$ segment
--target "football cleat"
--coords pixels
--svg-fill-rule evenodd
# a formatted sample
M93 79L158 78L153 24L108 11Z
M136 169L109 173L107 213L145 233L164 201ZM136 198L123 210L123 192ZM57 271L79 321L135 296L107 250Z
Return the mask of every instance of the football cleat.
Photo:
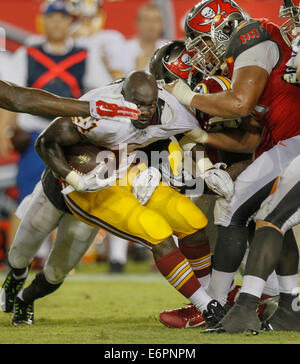
M260 299L258 308L257 309L257 313L260 320L263 321L265 320L273 314L276 310L278 306L278 304L279 296L271 296L264 294L263 294Z
M13 311L15 299L22 288L25 282L26 278L20 279L19 280L15 279L13 275L13 271L11 270L8 274L4 282L0 292L0 306L2 311L7 313Z
M262 330L267 331L300 331L300 318L299 301L299 297L288 294L280 293L278 308L276 310L269 318L262 323Z
M22 300L18 297L15 300L14 308L14 312L12 320L12 325L17 326L24 323L30 325L34 324L34 307L33 303L27 304Z
M181 308L172 310L164 311L159 314L159 319L161 323L168 327L177 328L192 328L206 325L205 324L205 320L200 312L193 304L189 304L185 307Z
M212 328L220 322L227 312L225 308L221 306L221 305L217 300L213 300L208 303L206 310L204 310L202 314L205 320L207 329L208 328Z
M230 309L221 321L214 327L208 328L211 330L205 330L205 333L223 333L221 332L233 333L250 332L255 335L258 334L261 328L261 323L257 315L256 310L259 301L257 297L246 293L241 293L236 303Z

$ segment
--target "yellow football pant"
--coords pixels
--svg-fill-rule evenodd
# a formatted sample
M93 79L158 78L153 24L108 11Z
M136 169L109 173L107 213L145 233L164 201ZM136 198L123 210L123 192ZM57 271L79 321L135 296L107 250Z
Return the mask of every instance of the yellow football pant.
M65 197L67 205L75 216L88 224L102 228L125 239L144 244L151 247L162 242L174 233L180 238L192 234L206 226L207 222L207 218L197 206L189 199L172 188L161 183L156 189L149 201L145 206L141 205L131 191L131 185L121 186L114 186L92 193L83 193L75 191Z

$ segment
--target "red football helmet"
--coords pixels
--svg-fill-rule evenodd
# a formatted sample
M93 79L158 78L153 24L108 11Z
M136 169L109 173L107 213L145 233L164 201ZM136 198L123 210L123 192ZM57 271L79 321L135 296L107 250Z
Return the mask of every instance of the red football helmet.
M287 19L280 27L281 34L288 45L291 46L292 42L295 37L300 31L300 4L298 0L283 0L283 4L280 8L279 15L280 18ZM298 4L295 3L297 2Z
M191 65L190 61L193 56L193 53L187 51L185 46L185 42L180 40L175 40L167 43L158 48L153 55L150 62L150 72L152 73L156 80L162 80L166 83L169 83L177 79L181 79L189 85L193 87L202 80L202 75Z
M233 0L202 0L189 12L186 18L185 24L186 46L187 50L195 54L191 61L192 65L206 76L213 75L223 62L226 50L228 46L231 33L238 25L242 21L247 19L247 15L243 11Z
M218 117L209 115L198 110L196 110L196 117L202 129L206 130L208 132L215 132L223 129L224 128L236 128L240 125L241 119L225 119ZM193 91L201 94L216 93L229 90L231 87L231 80L224 76L211 76L201 81L196 87Z

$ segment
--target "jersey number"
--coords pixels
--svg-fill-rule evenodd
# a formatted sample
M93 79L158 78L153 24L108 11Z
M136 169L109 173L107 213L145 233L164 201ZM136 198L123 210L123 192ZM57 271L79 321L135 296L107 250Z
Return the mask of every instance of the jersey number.
M245 34L240 35L240 39L242 43L243 44L244 44L248 41L254 38L259 38L260 36L256 28L253 29L247 33Z

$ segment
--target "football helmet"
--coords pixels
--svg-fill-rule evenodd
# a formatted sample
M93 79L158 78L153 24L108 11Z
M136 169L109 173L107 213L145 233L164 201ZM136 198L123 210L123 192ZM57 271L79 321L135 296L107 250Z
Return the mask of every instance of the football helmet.
M103 5L103 0L65 0L66 6L69 13L73 15L75 21L74 21L71 32L73 37L88 37L94 34L103 28L106 18L105 12L102 7Z
M226 51L229 43L229 39L232 32L240 23L248 18L246 14L233 0L202 0L188 13L185 22L186 47L188 51L194 53L194 55L191 60L192 65L206 76L213 75L220 67L224 60Z
M67 9L72 15L77 16L93 16L97 15L98 10L102 7L103 3L103 0L65 0Z
M283 4L280 8L279 15L280 18L287 19L280 27L280 31L284 39L289 46L291 46L292 42L295 37L300 31L300 4L298 0L289 0L283 0ZM298 5L297 6L296 2L297 1Z
M156 80L161 81L168 83L175 81L177 79L181 79L193 88L197 84L201 81L202 75L192 66L190 61L193 56L193 53L187 51L185 46L185 42L180 40L175 40L167 43L158 48L151 58L150 65L150 72L152 73Z
M196 117L202 129L208 132L217 132L222 130L225 128L238 128L241 122L241 119L225 119L220 117L214 116L204 113L200 110L196 110ZM231 80L224 76L211 76L203 80L195 87L194 92L201 94L216 93L230 90L231 86Z

